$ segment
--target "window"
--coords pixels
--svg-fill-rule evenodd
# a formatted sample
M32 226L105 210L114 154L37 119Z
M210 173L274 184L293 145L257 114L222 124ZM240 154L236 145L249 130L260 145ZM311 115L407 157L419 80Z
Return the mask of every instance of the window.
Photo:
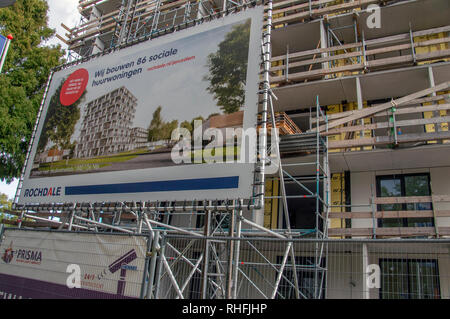
M422 174L405 174L382 176L377 176L377 197L395 197L418 196L431 196L429 177L429 173L424 173ZM434 226L433 218L387 218L383 219L378 219L378 227L430 227ZM377 208L378 211L424 210L432 210L432 203L408 203L406 204L379 204Z
M440 294L439 278L438 269L438 265L435 259L380 259L381 279L380 299L440 299Z
M293 229L312 229L316 228L316 199L314 198L302 198L301 195L309 195L311 194L296 183L288 180L285 185L286 195L291 197L287 199L288 210L291 227ZM304 176L298 177L296 177L300 181L303 186L313 193L316 193L316 181L314 180L315 176ZM283 228L286 228L286 223L283 212L284 208L280 199L279 203L280 207L280 212L283 217ZM320 180L319 187L319 196L323 197L323 184ZM323 231L323 226L322 219L319 218L319 225L317 225L318 229ZM323 204L319 202L319 213L323 213Z
M325 299L325 272L314 266L314 257L297 256L295 257L296 265L297 277L300 294L300 299L313 299L316 286L322 288L320 299ZM289 255L283 274L279 284L276 299L294 299L296 298L294 286L294 275L292 268L291 258ZM284 256L277 256L277 263L281 264ZM325 267L325 258L322 258L320 264L322 269ZM316 278L314 277L317 271L317 283L315 283ZM276 273L275 280L277 279L278 273Z

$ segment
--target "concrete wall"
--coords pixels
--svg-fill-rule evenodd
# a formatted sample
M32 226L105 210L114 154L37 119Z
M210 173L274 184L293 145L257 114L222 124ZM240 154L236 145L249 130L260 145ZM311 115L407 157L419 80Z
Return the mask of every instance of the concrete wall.
M341 252L337 253L328 253L327 290L327 299L359 299L363 298L363 288L362 259L360 253L348 252Z
M374 172L360 172L358 173L350 173L351 187L351 200L352 208L352 212L371 212L372 210L370 206L371 192L371 185L374 185ZM359 219L352 219L352 228L369 228L373 227L372 219ZM355 206L357 205L366 205L364 206Z
M430 173L431 187L433 195L450 195L450 167L444 167L440 168L433 168L429 169ZM446 227L450 227L450 217L437 217L437 226ZM434 203L434 208L437 210L450 210L450 202L441 202L437 203Z

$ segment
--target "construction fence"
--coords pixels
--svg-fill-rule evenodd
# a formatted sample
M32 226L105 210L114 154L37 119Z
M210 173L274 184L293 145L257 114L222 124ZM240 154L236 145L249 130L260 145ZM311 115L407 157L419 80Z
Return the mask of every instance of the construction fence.
M33 230L6 228L2 233L0 244L0 299L39 298L99 298L204 299L392 299L450 299L450 240L446 239L339 239L329 240L303 239L211 237L169 234L164 230L154 230L153 234L140 235L103 232L80 232Z
M162 271L157 298L183 298L194 299L198 298L279 299L437 299L450 298L450 269L449 240L412 239L392 240L336 240L253 238L196 238L185 236L168 235L162 243L166 260L171 270ZM208 258L207 267L203 261ZM238 258L235 251L239 251Z

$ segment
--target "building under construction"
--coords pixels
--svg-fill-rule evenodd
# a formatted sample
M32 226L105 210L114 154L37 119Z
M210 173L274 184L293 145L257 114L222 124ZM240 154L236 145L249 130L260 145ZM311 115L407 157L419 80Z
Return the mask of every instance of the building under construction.
M280 128L280 137L270 136L271 155L282 158L279 171L264 176L264 204L262 208L237 198L226 201L96 203L29 208L20 210L19 227L49 227L49 216L61 216L61 221L51 221L50 227L145 234L152 236L151 257L142 298L300 298L436 299L450 297L450 135L447 111L450 107L450 2L446 0L265 0L265 28L263 33L260 124ZM68 33L58 37L69 46L71 59L85 58L137 42L146 41L252 6L262 4L255 1L209 0L86 0L79 3L80 23L76 26L64 26ZM372 269L378 269L381 275L379 284L366 280ZM255 189L260 191L259 179L255 173Z

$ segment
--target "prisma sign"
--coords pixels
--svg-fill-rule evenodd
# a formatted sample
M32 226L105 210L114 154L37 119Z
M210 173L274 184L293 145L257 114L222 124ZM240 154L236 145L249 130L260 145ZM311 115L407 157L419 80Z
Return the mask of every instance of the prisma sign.
M98 299L125 298L140 298L146 261L146 255L147 239L142 236L123 236L87 233L40 232L12 229L8 229L3 234L4 238L0 244L0 296L9 296L14 299L37 298L41 299L68 298L94 298Z
M144 42L54 73L49 88L25 173L19 203L79 202L157 200L175 200L251 198L254 162L256 151L256 143L242 144L240 138L223 139L220 145L216 141L213 152L206 146L216 137L208 133L212 130L224 133L229 130L245 132L256 127L258 80L263 11L263 7L251 9L152 40ZM186 135L191 135L193 147L183 154L183 160L172 160L172 150L186 142ZM227 161L209 160L212 155L216 158L223 156ZM199 122L204 136L196 136ZM181 130L188 134L172 134Z

